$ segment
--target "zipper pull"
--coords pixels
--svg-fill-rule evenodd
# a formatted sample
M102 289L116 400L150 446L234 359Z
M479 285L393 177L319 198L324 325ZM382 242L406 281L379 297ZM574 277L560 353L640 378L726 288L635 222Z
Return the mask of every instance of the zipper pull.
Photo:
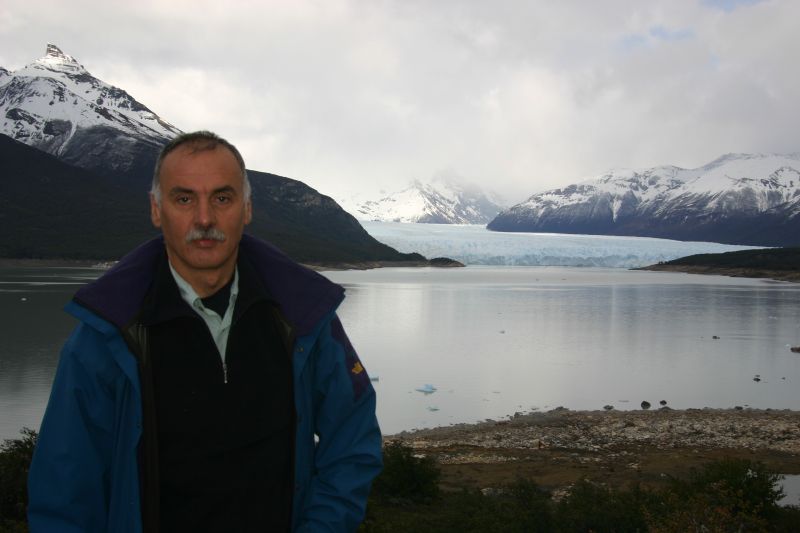
M228 382L228 371L226 362L223 361L222 365L223 369L224 384L227 384Z

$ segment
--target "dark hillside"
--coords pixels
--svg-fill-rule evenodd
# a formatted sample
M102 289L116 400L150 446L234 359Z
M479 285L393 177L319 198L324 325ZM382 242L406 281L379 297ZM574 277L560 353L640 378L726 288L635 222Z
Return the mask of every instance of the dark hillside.
M146 165L133 165L139 169L135 174L116 175L113 166L105 167L101 164L90 170L72 166L53 156L0 134L0 257L9 258L116 260L140 243L158 233L150 224L148 192L151 178ZM383 261L425 261L419 254L402 254L372 238L354 218L339 207L333 200L298 181L268 173L249 171L253 189L254 218L246 232L272 242L297 261L320 264L378 262ZM152 167L151 150L142 149Z
M792 247L788 248L774 248L746 250L716 254L698 254L663 263L669 265L698 266L711 266L729 268L744 268L778 270L800 271L800 247Z
M253 221L246 231L272 242L297 261L313 263L381 261L414 261L425 260L420 254L403 254L376 240L368 234L353 216L346 212L331 198L321 194L302 182L273 174L249 170L248 174L251 182L253 194Z
M701 274L714 274L741 277L768 278L787 281L800 282L800 247L789 247L746 250L716 254L699 254L653 265L643 268L643 270L674 271Z
M106 179L86 170L71 166L44 152L16 141L4 135L0 135L0 159L2 166L0 177L0 257L14 258L61 259L117 259L137 244L157 234L156 230L150 225L146 192L134 196L117 181Z

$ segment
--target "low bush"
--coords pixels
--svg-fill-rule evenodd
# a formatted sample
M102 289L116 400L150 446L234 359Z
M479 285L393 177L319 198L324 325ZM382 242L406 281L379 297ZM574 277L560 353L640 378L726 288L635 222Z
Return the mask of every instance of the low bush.
M27 503L27 479L30 463L37 439L37 433L33 430L24 427L20 432L22 437L18 439L7 439L0 447L0 531L18 532L27 531L26 521Z
M418 457L414 455L413 450L401 443L397 442L388 444L384 447L383 454L384 467L382 472L375 480L372 487L372 494L374 498L401 503L407 502L418 503L424 503L432 501L439 497L439 487L440 471L434 460L429 457Z
M652 531L660 532L690 530L721 532L734 531L762 532L775 531L776 520L785 514L777 503L784 494L777 484L781 476L771 472L761 463L740 459L725 459L705 465L704 469L693 471L687 480L673 479L671 486L665 493L666 507L672 511L653 521Z
M485 495L478 490L465 490L455 493L439 493L430 486L439 478L438 467L431 459L414 457L412 451L396 442L388 447L385 453L387 469L376 481L377 488L369 502L367 519L359 531L381 533L413 531L427 532L490 533L552 532L557 533L612 533L637 532L668 533L689 531L722 532L796 532L800 523L800 508L777 506L783 492L775 486L780 476L771 472L761 463L737 460L726 460L710 463L684 480L674 479L668 488L658 491L645 490L637 487L617 491L586 480L577 482L561 500L556 501L532 481L522 479ZM422 496L412 499L411 491L422 488Z
M586 480L581 480L573 486L568 495L556 505L556 513L557 532L584 532L589 531L598 532L611 531L619 533L629 532L633 533L647 531L648 525L648 510L657 504L658 499L654 494L644 491L637 487L628 490L614 491Z
M689 531L722 532L796 532L800 523L800 507L778 507L777 502L784 495L776 485L780 477L760 463L742 460L725 460L711 463L682 480L674 479L668 488L657 492L638 489L615 490L584 480L576 483L565 497L558 501L530 480L521 479L485 495L476 489L444 494L439 490L440 470L432 458L415 456L412 450L401 443L391 443L384 448L384 471L374 482L366 519L359 531L371 533L408 532L506 533L637 532L667 533ZM0 531L18 533L26 532L27 474L38 434L27 428L21 431L21 438L5 441L0 447Z

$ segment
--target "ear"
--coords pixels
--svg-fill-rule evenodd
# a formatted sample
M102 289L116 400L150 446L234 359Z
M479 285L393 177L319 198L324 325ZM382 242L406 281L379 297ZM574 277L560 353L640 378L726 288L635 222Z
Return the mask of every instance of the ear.
M244 224L246 225L250 223L252 219L252 202L253 201L249 200L246 203L245 207Z
M152 224L157 228L161 227L160 207L158 204L153 194L151 193L149 194L150 202L150 211Z

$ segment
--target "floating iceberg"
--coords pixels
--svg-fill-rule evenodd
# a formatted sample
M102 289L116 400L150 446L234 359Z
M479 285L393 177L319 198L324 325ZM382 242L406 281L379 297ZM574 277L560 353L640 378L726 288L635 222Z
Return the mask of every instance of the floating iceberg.
M437 391L437 388L430 384L426 384L421 387L415 389L416 391L421 392L427 395L427 394L431 394Z

